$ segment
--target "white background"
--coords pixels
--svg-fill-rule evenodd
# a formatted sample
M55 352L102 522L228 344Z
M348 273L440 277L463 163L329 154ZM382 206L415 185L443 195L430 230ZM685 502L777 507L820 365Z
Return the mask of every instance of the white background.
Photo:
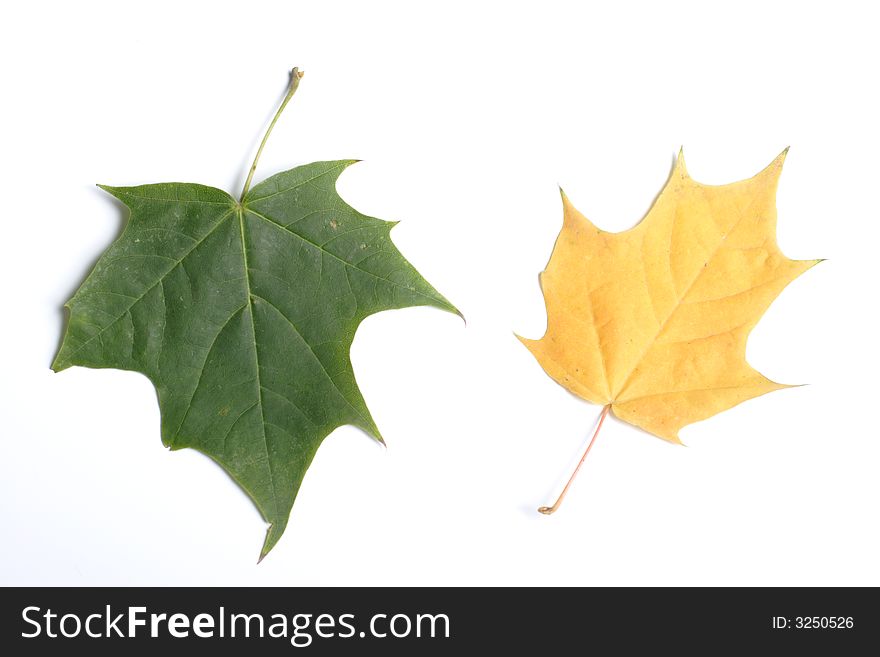
M878 115L876 20L863 3L455 3L284 2L12 3L3 9L0 178L5 186L0 253L0 584L430 585L645 584L880 585L878 393ZM55 375L48 369L63 330L62 305L121 228L125 214L93 183L201 182L238 192L263 129L285 89L293 64L308 73L265 150L257 178L316 159L361 158L340 180L340 194L364 213L402 222L392 235L403 252L468 318L467 328L453 315L422 308L383 313L364 322L352 348L356 378L389 446L383 450L355 428L341 427L326 440L305 480L284 539L261 565L255 565L265 526L254 507L218 466L191 450L172 453L160 446L158 407L150 383L139 374L76 368ZM561 224L560 183L578 208L604 229L622 230L638 222L663 184L681 144L694 178L720 184L751 176L791 144L778 196L780 245L791 258L829 258L789 286L751 334L749 361L772 379L810 386L771 393L682 431L686 448L673 446L613 419L607 423L564 507L552 518L534 511L554 498L576 461L599 412L552 382L513 335L541 336L546 318L537 281Z

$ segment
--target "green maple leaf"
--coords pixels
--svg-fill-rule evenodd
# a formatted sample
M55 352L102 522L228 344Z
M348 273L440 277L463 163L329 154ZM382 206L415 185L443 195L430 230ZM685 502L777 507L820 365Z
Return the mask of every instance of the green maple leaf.
M407 262L389 238L393 223L362 215L345 203L335 190L336 179L354 160L313 163L280 173L250 188L256 165L273 125L296 90L302 74L293 69L290 89L263 139L239 201L220 189L196 184L168 183L128 187L101 187L128 206L131 217L121 237L109 247L69 303L69 325L52 369L59 372L73 365L139 371L149 378L158 392L163 443L172 449L195 448L218 462L250 496L269 524L260 559L268 553L283 534L300 484L322 440L339 425L354 424L382 443L382 438L355 381L349 353L357 327L368 315L388 309L427 305L459 312Z

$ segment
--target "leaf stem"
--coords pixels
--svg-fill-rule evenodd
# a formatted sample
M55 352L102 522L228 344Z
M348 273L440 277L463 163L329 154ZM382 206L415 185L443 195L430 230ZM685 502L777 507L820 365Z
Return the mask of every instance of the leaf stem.
M294 66L290 73L290 82L288 91L267 129L258 149L252 165L250 169L239 200L242 202L250 187L260 157L270 135L278 119L289 102L297 90L301 79L305 74Z
M589 443L583 455L571 476L556 501L552 507L543 506L538 509L539 512L546 515L551 515L559 508L571 485L588 455L598 435L604 421L611 407L610 403L604 407L600 416L597 426Z

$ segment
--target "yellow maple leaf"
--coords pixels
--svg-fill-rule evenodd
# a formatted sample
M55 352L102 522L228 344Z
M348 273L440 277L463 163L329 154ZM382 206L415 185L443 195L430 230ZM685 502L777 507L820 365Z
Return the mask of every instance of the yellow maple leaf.
M539 340L520 338L549 375L572 393L611 410L617 417L666 440L677 443L681 427L709 417L753 397L788 386L771 381L749 366L745 358L747 336L770 304L787 284L821 260L792 260L784 256L776 244L776 187L787 149L752 179L715 187L696 182L688 175L681 153L663 191L640 224L619 234L600 230L575 209L563 192L564 223L547 267L540 278L548 315L547 333Z

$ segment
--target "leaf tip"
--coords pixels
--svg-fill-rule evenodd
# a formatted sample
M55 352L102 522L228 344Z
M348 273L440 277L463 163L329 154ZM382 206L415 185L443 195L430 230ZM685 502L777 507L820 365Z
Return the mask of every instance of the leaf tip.
M115 198L122 200L119 193L119 188L113 186L101 184L96 184L96 187L109 194Z
M687 445L682 442L677 432L673 435L667 436L662 436L666 441L678 446L687 447Z
M681 177L689 177L684 156L683 146L680 146L678 154L675 163L674 168L674 172L678 173Z
M784 163L790 149L790 146L786 146L778 156L774 160L772 164L781 167Z
M748 179L748 183L757 184L759 189L774 193L780 177L786 157L790 147L786 147L783 151L776 156L769 164L751 178Z
M514 332L513 335L525 346L529 349L531 344L538 341L526 338Z
M265 540L258 559L257 564L260 564L263 560L271 551L275 546L286 528L286 522L279 523L275 522L270 524L267 528Z
M604 232L597 227L574 206L564 191L560 188L563 210L563 226L578 228L586 226L599 233Z
M351 422L352 425L357 427L363 431L367 436L380 445L387 448L387 444L378 427L368 410L365 408L365 412L360 414L359 418L356 420Z
M778 179L790 148L790 146L788 146L783 149L763 171L759 173L757 177L760 177L765 174L771 175L774 179Z
M558 189L564 208L570 206L571 202L565 191L560 184L558 185Z
M344 171L345 171L351 166L362 162L362 159L345 159L343 160L339 160L333 161L334 167L336 169L335 173L334 178L337 181Z
M435 302L431 305L445 311L457 316L464 322L465 328L467 325L467 320L462 312L446 298L442 295L435 291L436 295Z

